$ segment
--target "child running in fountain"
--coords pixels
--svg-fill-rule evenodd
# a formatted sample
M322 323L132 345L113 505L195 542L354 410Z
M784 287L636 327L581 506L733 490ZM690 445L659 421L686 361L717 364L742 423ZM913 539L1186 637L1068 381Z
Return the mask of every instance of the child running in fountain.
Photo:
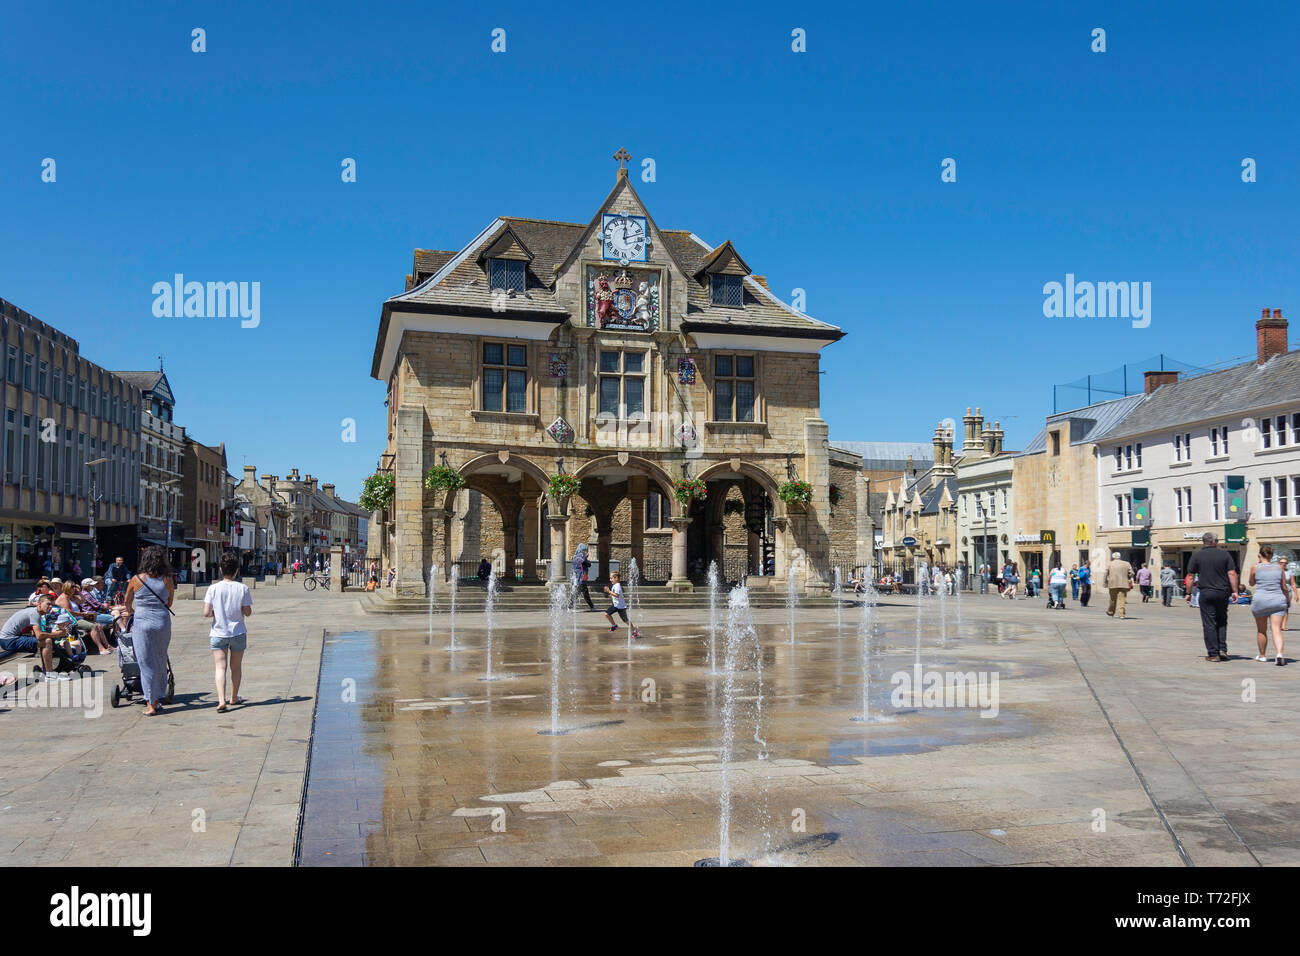
M623 594L619 573L615 571L610 571L610 585L604 588L605 594L609 595L612 603L604 613L611 626L609 630L613 632L619 629L612 616L617 613L624 623L628 623L631 630L631 635L634 639L639 637L639 632L637 628L631 626L628 619L626 599Z

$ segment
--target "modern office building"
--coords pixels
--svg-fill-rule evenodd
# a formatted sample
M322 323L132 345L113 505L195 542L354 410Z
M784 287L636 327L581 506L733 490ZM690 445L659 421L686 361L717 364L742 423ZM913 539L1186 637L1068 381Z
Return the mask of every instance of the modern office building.
M133 540L140 479L139 427L141 394L136 384L81 357L77 341L0 298L0 346L3 350L4 436L0 454L0 585L32 581L45 573L89 575L100 566L95 557L93 535L97 535L100 555L114 553ZM92 526L92 496L99 502Z

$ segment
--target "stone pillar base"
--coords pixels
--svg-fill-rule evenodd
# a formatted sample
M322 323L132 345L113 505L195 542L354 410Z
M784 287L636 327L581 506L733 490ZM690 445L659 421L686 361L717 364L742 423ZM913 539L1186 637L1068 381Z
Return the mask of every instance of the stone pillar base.
M665 586L668 591L673 593L692 592L694 589L694 583L688 579L670 579Z

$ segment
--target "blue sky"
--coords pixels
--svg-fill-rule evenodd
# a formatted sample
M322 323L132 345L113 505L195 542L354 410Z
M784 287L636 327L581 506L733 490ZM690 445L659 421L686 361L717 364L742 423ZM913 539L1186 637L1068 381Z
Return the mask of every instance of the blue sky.
M661 227L690 229L714 244L728 238L780 296L805 288L809 314L844 327L849 336L824 352L822 409L834 440L928 440L937 421L977 404L1006 427L1008 448L1025 445L1052 409L1052 385L1162 352L1196 366L1252 354L1260 307L1296 313L1300 163L1294 4L954 4L352 4L6 4L0 12L0 295L77 338L86 356L110 368L152 368L160 352L179 400L175 417L203 442L226 441L231 471L312 472L353 498L383 449L384 387L367 377L382 299L402 289L413 247L459 248L499 213L586 222L613 183L615 149L656 160L657 182L636 184ZM237 320L154 318L150 288L180 272L193 279L261 282L261 326L242 330ZM1081 280L1151 282L1152 324L1139 330L1123 319L1044 319L1042 286L1069 273ZM340 182L342 158L357 159L358 182ZM341 419L357 419L357 443L341 442ZM207 53L190 52L192 28L206 29ZM957 160L957 182L939 181L943 158ZM1256 160L1258 182L1241 182L1242 158ZM493 28L506 29L506 53L489 51ZM57 182L41 183L43 158L57 160ZM806 30L807 53L791 52L792 29ZM1093 28L1106 29L1106 53L1091 52Z

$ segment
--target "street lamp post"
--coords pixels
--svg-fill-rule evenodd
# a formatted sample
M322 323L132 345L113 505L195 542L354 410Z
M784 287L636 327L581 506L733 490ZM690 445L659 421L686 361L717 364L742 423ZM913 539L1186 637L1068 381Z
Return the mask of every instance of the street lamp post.
M97 473L95 469L98 465L108 462L108 458L103 457L84 463L86 467L91 469L91 482L89 508L89 527L92 545L90 576L94 577L97 571L98 554L97 547L97 506L100 499L97 488Z
M165 547L167 551L172 550L173 521L176 499L176 487L183 483L181 478L172 478L163 483L164 487L168 489L168 506L166 532L166 542Z

